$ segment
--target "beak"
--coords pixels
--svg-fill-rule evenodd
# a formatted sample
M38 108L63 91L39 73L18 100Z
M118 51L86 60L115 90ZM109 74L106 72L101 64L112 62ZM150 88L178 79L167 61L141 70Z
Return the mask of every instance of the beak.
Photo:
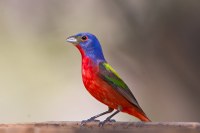
M75 36L71 36L67 38L66 41L72 43L78 43L78 41Z

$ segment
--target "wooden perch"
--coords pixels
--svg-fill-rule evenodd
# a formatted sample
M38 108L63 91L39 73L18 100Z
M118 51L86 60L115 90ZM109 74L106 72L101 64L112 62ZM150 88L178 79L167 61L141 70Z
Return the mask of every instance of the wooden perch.
M13 124L0 124L0 133L51 133L60 133L81 132L106 132L104 131L113 132L123 132L129 133L127 132L142 133L157 133L155 132L164 133L200 133L200 123L194 122L151 122L147 123L137 122L120 122L108 123L102 128L98 127L98 123L96 122L92 122L87 124L83 126L80 126L80 122L44 122L42 123L33 123Z

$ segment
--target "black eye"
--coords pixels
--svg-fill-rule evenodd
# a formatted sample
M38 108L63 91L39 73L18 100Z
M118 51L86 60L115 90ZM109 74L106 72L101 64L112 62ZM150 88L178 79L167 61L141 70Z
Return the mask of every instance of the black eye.
M88 39L87 36L83 36L80 38L84 41L86 41Z

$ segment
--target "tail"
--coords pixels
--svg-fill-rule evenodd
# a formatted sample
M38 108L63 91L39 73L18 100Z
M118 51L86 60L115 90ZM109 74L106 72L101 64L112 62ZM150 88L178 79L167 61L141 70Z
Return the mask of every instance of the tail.
M138 109L134 108L131 108L124 111L125 112L136 117L142 121L145 122L151 122L151 121L146 115L143 111L142 109L136 108Z
M146 115L146 114L141 115L143 114L138 114L136 117L140 119L141 121L146 122L151 122L151 121Z

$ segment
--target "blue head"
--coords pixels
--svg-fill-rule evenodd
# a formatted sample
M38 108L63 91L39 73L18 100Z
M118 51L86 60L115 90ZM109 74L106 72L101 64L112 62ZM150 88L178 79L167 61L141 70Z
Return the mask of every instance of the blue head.
M104 58L101 46L98 40L95 35L91 34L92 33L82 32L84 33L79 33L75 35L71 36L67 38L67 41L73 44L78 48L82 55L82 57L85 57L86 56L90 58L93 62L98 63L100 61L105 61L105 58Z

